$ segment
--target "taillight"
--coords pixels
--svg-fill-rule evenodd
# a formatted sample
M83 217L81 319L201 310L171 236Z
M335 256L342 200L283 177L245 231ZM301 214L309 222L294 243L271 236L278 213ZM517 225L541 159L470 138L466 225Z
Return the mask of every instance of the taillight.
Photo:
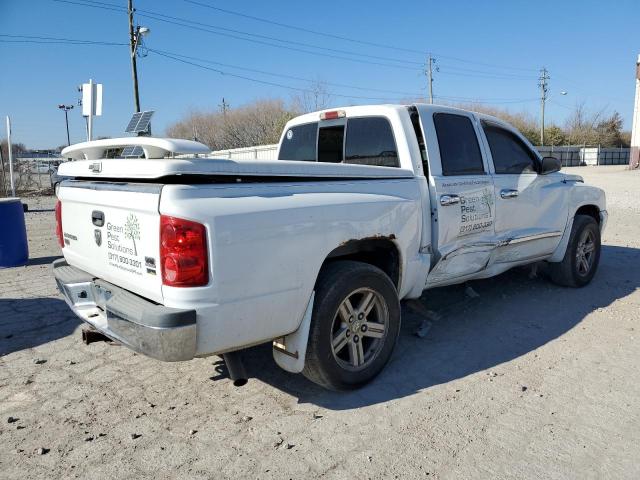
M62 226L62 206L60 200L57 200L55 207L56 231L56 236L60 247L64 249L64 242Z
M202 224L169 216L161 215L160 224L160 259L163 285L178 287L194 287L206 285L209 279L208 268L208 260L206 230Z

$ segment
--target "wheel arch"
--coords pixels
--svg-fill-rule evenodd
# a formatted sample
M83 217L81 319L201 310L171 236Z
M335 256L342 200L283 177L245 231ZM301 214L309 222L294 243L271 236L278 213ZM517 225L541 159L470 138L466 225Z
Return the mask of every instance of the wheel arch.
M388 236L376 236L349 240L342 243L328 254L323 263L321 268L329 263L341 260L349 260L363 262L377 267L387 274L395 286L397 291L400 291L402 279L402 257L399 249L395 241L395 235Z
M595 203L586 203L577 207L574 213L569 217L562 237L560 243L552 255L547 261L553 263L560 262L564 256L568 243L575 217L579 215L585 215L594 218L598 225L601 226L600 208Z
M575 212L574 217L578 215L584 215L592 217L600 226L601 218L600 213L600 209L597 205L593 204L586 204L579 207Z

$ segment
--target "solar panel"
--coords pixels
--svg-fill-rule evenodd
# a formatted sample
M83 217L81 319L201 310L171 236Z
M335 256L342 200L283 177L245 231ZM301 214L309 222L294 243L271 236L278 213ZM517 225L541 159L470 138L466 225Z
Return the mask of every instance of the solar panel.
M125 158L139 158L143 156L144 155L144 151L141 146L128 146L123 149L121 156Z
M134 133L147 132L150 122L151 118L155 111L145 111L143 112L134 113L130 121L125 130L126 133Z
M125 130L126 133L131 133L136 131L135 128L137 125L142 115L142 112L137 112L139 113L134 113L130 121Z

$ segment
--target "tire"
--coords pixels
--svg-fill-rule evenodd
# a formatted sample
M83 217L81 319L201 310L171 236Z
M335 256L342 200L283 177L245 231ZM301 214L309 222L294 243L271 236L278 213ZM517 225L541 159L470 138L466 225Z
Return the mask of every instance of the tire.
M401 314L399 298L393 282L382 270L369 264L352 261L336 261L324 266L318 277L303 375L313 382L332 390L346 390L358 388L376 377L389 361L400 332Z
M592 216L582 215L577 215L574 220L565 255L561 263L549 263L549 272L553 282L560 285L570 287L582 287L588 284L596 273L600 258L601 242L599 225ZM587 253L585 250L593 249Z

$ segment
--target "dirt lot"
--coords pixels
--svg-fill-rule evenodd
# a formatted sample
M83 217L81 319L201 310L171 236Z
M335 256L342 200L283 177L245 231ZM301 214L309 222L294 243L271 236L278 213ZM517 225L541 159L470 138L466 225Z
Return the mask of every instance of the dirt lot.
M219 372L218 357L166 365L107 343L81 344L79 322L72 316L57 293L47 265L59 254L54 239L53 201L46 198L31 202L27 218L32 262L26 267L0 270L0 475L4 478L356 478L640 478L640 329L637 324L640 298L640 172L627 172L621 167L586 167L568 170L607 190L610 217L599 271L591 286L578 290L555 287L541 276L530 278L528 269L517 269L494 279L471 283L480 298L467 297L464 285L434 290L425 294L425 305L442 316L423 339L413 335L421 318L405 310L403 332L391 363L375 383L349 394L330 393L275 367L269 347L254 348L247 357L247 368L253 377L245 387L236 388Z

